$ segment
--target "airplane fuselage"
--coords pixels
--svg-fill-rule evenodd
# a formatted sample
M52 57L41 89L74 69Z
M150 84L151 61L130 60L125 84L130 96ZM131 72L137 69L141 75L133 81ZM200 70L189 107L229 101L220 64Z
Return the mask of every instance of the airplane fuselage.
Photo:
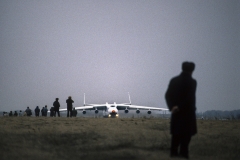
M118 117L118 111L116 103L114 101L114 104L110 104L106 103L108 113L108 117Z
M128 92L129 98L129 103L121 103L116 104L116 102L110 104L107 102L104 104L86 104L85 101L85 93L84 96L84 106L76 107L74 108L77 110L82 110L82 113L85 114L87 113L87 110L95 110L95 114L98 114L100 110L104 112L105 110L105 116L103 117L118 117L119 113L119 110L123 110L126 114L129 113L129 110L135 110L138 115L140 112L140 110L147 110L147 113L150 114L151 114L151 110L158 110L160 111L165 110L169 110L165 108L151 107L146 106L132 105L131 102L130 95ZM66 107L65 109L60 109L60 111L67 111Z

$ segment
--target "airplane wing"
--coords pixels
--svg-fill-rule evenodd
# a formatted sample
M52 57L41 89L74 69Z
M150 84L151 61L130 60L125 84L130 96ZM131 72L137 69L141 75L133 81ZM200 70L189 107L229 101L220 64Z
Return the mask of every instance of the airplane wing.
M75 106L75 110L105 110L106 108L106 104L96 104L92 105L91 103L91 105L76 107ZM63 108L65 109L59 109L60 112L67 111L67 108Z
M119 104L118 106L117 104L117 109L120 110L126 110L124 109L133 110L138 110L136 109L143 110L157 110L162 111L166 110L166 111L170 109L164 108L153 107L143 106L131 105Z

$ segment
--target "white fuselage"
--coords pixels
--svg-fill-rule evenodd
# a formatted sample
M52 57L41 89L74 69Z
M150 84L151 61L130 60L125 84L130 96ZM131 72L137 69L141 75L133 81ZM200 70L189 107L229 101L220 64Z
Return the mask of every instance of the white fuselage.
M118 111L116 103L114 101L114 104L110 104L106 103L108 114L109 117L116 117L114 116L118 117Z

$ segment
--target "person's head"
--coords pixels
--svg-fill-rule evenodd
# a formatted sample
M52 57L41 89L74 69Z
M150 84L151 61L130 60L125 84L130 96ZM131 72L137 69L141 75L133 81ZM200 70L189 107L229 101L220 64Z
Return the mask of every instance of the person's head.
M192 62L183 62L182 65L182 71L186 72L191 73L193 72L195 68L195 64Z
M68 99L71 99L71 96L69 96Z
M29 109L29 107L26 108Z
M56 101L60 100L58 99L60 98L56 98Z
M45 105L45 108L47 108L47 105Z

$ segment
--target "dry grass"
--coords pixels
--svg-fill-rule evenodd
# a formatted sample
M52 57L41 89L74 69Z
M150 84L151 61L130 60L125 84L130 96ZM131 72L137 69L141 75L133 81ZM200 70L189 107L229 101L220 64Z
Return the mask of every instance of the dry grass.
M158 118L121 118L117 119L107 118L74 118L26 117L0 117L0 151L1 159L5 160L18 159L30 159L43 160L80 159L115 159L169 159L170 138L169 131L169 120ZM240 139L239 135L240 131L240 121L198 121L198 135L194 136L191 142L190 149L190 155L191 159L240 159Z

